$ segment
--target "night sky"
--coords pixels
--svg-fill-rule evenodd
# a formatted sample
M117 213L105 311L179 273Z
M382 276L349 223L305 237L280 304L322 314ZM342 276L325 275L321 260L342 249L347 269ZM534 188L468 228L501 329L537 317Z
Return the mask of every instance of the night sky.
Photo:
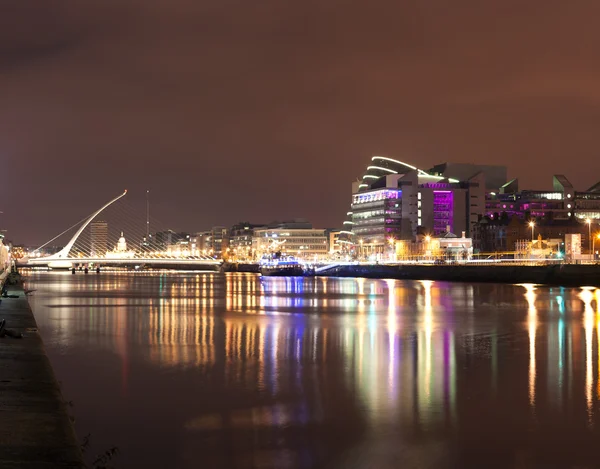
M153 213L173 229L194 231L242 220L259 222L298 217L308 218L318 227L339 227L350 202L350 182L360 175L372 155L387 155L425 168L444 161L506 164L527 188L550 188L552 173L563 173L582 191L600 179L600 1L451 0L379 1L305 0L301 1L165 0L0 0L0 157L2 172L0 224L15 243L41 244L126 188L141 201L147 188L153 192Z

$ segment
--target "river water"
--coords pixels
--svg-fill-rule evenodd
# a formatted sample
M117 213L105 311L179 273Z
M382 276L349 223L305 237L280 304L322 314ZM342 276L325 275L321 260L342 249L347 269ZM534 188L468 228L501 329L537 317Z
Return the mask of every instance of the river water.
M27 274L27 288L36 289L30 299L45 345L66 400L72 401L78 436L91 435L86 460L116 445L120 453L111 461L118 468L450 468L477 467L510 468L600 468L600 349L600 290L541 286L327 278L262 278L254 274L179 273L40 273Z

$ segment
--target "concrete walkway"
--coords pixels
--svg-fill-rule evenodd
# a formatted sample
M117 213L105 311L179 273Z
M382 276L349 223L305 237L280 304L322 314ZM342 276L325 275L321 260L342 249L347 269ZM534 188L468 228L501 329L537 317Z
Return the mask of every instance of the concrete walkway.
M83 468L82 455L57 382L43 346L32 311L21 286L13 286L7 285L8 293L19 295L19 298L3 298L0 307L0 318L6 319L6 327L23 333L23 338L0 337L0 468Z

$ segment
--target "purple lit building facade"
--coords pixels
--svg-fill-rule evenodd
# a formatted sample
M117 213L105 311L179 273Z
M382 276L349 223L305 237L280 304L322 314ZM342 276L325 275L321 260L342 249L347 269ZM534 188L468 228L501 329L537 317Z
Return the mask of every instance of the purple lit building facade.
M503 216L510 218L515 216L521 219L530 219L550 221L555 220L575 220L584 221L588 219L600 221L600 182L586 191L576 191L572 185L564 175L554 175L553 180L553 190L546 191L524 190L519 190L517 178L510 181L502 186L497 193L493 191L486 193L486 208L485 213L488 218L493 219Z
M515 242L527 238L530 220L534 221L536 234L559 238L570 233L582 233L584 242L600 223L600 182L585 191L576 191L565 175L554 175L552 190L519 190L517 178L507 182L507 169L503 166L445 163L436 166L426 171L392 158L374 156L361 179L353 184L352 205L341 233L349 242L349 246L369 246L363 250L363 254L383 254L392 240L415 240L420 235L442 236L447 230L460 236L464 230L467 237L472 237L475 250L491 251L502 250L510 251Z
M353 240L355 245L359 246L369 254L384 254L393 240L413 240L419 235L439 236L449 231L460 235L463 231L468 236L479 219L484 216L486 191L485 174L474 165L459 165L463 171L472 170L471 176L464 181L446 175L442 172L449 165L437 165L436 170L425 171L403 162L389 158L376 156L372 158L365 174L353 194L351 208L345 226L345 231Z
M564 239L567 234L581 234L582 245L589 251L593 244L589 236L596 233L600 215L600 183L584 191L577 191L564 175L554 175L553 180L553 189L548 191L519 190L517 178L500 187L498 192L490 191L486 192L486 204L485 215L473 231L473 241L475 249L483 252L514 251L517 242L531 239L532 235L540 236L544 239ZM534 233L529 225L530 220L534 223Z

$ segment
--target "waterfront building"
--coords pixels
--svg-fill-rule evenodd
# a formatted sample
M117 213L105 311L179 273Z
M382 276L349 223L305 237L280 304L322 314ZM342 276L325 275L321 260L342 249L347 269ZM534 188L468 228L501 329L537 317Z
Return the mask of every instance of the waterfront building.
M163 230L165 231L156 232L152 237L152 234L149 236L152 249L159 251L166 251L169 245L174 245L178 243L182 240L189 239L189 233L181 232L176 232L172 230Z
M447 231L436 238L429 235L419 235L413 240L395 240L390 245L390 251L391 255L389 260L395 261L418 260L428 260L432 261L443 260L466 260L470 259L473 253L473 248L472 239L467 237L465 231L462 232L460 237L449 231Z
M191 233L189 236L189 255L192 256L198 256L199 254L199 242L197 234Z
M211 235L210 231L201 231L193 234L192 236L196 239L196 243L198 255L208 255L210 239Z
M526 246L539 236L544 240L555 239L561 239L563 243L568 235L577 235L582 239L582 243L585 252L590 242L589 235L593 236L597 231L597 226L593 223L589 226L585 222L573 217L566 219L527 219L514 215L503 214L499 216L493 217L486 216L482 218L473 231L473 244L476 251L486 253L503 253L510 256L515 252L520 250L519 246Z
M166 248L166 255L174 257L187 257L197 255L197 238L192 235L186 234L184 238L180 238L176 243L167 245Z
M329 255L341 254L341 250L340 237L342 234L341 230L327 229L325 231L327 236L328 244L328 251Z
M229 248L233 254L233 258L237 260L246 261L253 258L252 247L252 242L254 234L254 229L263 228L267 225L261 224L254 224L247 222L239 222L231 227L229 234Z
M482 217L478 224L474 228L472 234L474 249L478 252L493 253L507 253L515 250L515 244L518 240L523 239L523 221L515 216L511 217L507 215L499 217Z
M212 251L212 255L217 258L223 258L223 255L226 254L229 244L229 231L226 227L222 226L213 226L210 231L210 250Z
M486 175L490 175L492 181L500 181L506 176L506 168L497 166L459 165L444 163L426 171L409 164L388 157L374 156L359 184L353 186L351 210L347 214L348 218L344 223L344 232L349 234L357 252L368 253L368 256L384 256L393 240L412 240L418 235L439 236L447 232L464 232L469 235L478 221L485 214L485 195L490 186L486 184ZM457 179L449 174L460 175L471 174L463 179Z
M327 258L328 248L327 236L324 229L300 228L262 228L254 230L252 249L257 259L266 254L275 252L279 252L312 261L324 260Z
M92 221L90 224L90 256L94 258L103 257L105 256L108 250L108 223L104 221Z
M449 231L438 238L439 246L442 257L447 259L464 260L470 259L473 253L473 245L472 238L467 238L464 231L462 232L460 237Z
M551 220L567 220L573 218L580 220L600 220L600 182L585 191L576 191L565 175L554 175L552 190L519 190L518 178L505 183L498 191L488 191L486 195L486 215L491 218L497 218L505 213L510 217L515 216L525 219L533 218Z

